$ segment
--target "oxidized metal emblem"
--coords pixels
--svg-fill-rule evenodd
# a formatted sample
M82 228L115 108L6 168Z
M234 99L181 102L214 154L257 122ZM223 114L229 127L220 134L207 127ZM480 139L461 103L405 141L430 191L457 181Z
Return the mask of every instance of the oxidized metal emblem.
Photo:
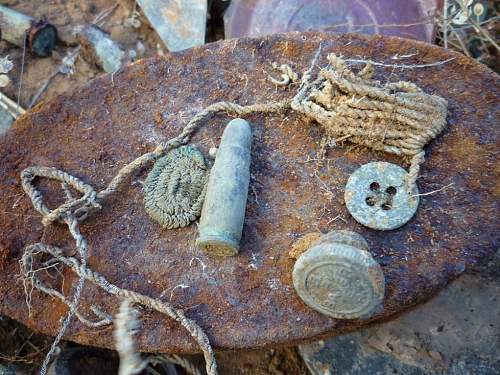
M406 188L405 179L408 173L402 168L394 164L386 162L373 162L364 165L355 171L349 178L345 190L344 196L347 208L356 221L372 229L387 230L399 228L410 220L417 210L419 201L418 190L415 185L410 193Z
M348 231L335 231L321 237L317 243L298 258L293 271L293 281L295 289L304 302L315 310L332 317L342 319L350 319L367 317L373 314L380 305L384 295L384 278L381 268L368 251L368 244L359 234Z
M193 146L182 146L169 152L163 157L157 160L147 177L144 186L144 201L145 209L152 219L165 228L171 229L185 226L199 217L203 203L207 174L207 170L203 156L199 150Z

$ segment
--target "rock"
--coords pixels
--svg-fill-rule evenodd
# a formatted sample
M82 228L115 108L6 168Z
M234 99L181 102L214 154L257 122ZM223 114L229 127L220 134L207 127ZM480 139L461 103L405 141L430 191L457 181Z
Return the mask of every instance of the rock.
M137 1L151 25L159 35L165 45L171 52L177 51L204 44L205 38L207 11L207 2L204 0L184 0L181 2L177 0L139 0Z
M324 374L327 368L331 374L344 374L352 375L402 373L411 375L430 374L448 374L452 375L473 374L496 374L500 372L500 359L497 353L499 344L498 325L498 317L500 313L500 301L497 297L500 292L500 278L493 279L482 276L464 275L431 301L409 313L393 321L359 332L308 345L300 345L300 351L312 374Z
M82 47L82 53L87 61L93 62L107 73L114 73L121 67L126 53L121 49L117 43L110 38L108 34L98 27L94 25L83 25L75 28L75 32L78 40Z

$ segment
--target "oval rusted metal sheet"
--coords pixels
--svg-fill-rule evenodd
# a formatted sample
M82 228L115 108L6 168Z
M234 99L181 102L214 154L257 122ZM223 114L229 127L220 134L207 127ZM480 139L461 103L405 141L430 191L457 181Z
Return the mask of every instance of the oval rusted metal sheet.
M240 348L287 344L343 333L389 317L429 298L454 278L490 256L499 245L498 216L498 135L500 78L485 67L461 55L416 41L384 37L362 37L354 34L292 33L257 39L228 40L155 59L141 61L113 75L96 79L70 96L63 96L38 106L17 121L13 128L0 140L0 297L0 311L43 333L55 334L67 307L60 302L34 291L29 318L18 265L24 246L39 241L68 248L73 244L65 227L56 224L43 229L39 215L21 190L19 173L30 165L55 166L102 190L122 166L180 131L190 117L207 105L224 99L245 104L292 97L296 88L278 89L267 81L272 62L289 63L300 72L305 70L322 41L321 65L326 62L326 54L333 51L348 57L368 56L375 61L394 62L393 56L407 56L405 64L424 64L454 58L443 65L419 69L377 68L377 79L408 80L449 100L448 128L427 147L427 158L418 181L421 194L451 184L447 189L422 197L416 216L405 226L387 233L360 226L345 210L343 192L349 175L364 163L380 159L402 165L397 157L345 145L331 149L322 168L315 161L322 130L316 125L307 123L290 112L283 116L256 114L248 117L254 132L250 193L240 254L232 258L210 257L194 246L198 228L194 224L178 230L165 230L151 220L144 209L141 183L148 170L135 177L129 186L107 202L104 208L83 223L81 229L89 243L89 266L117 285L170 301L183 309L205 329L215 348ZM387 282L383 310L368 320L335 320L310 309L295 293L292 282L293 259L287 256L292 244L305 233L347 228L363 235L369 243L371 254L382 267ZM141 351L193 352L199 350L182 326L161 315L144 309L139 339ZM111 328L91 330L74 320L66 338L80 343L113 348ZM210 119L192 140L205 154L218 143L228 117L222 114ZM109 313L115 313L119 302L87 282L81 306L82 313L88 313L91 303L100 306ZM52 207L62 202L60 184L41 184L45 193L61 197L48 199ZM71 271L63 269L65 294L75 279Z

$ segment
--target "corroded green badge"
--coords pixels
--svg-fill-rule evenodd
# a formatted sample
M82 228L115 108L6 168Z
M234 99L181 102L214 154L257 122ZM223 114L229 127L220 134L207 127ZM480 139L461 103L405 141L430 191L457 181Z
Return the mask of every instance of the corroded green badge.
M373 162L364 165L355 171L349 178L345 190L344 196L347 208L356 221L372 229L385 230L396 229L408 222L414 215L418 207L419 199L416 185L412 191L407 191L405 181L407 173L404 169L394 164L386 162Z
M368 244L359 234L348 231L335 231L321 237L314 245L300 256L295 264L293 272L293 280L294 288L305 303L314 309L329 316L340 319L351 319L368 317L373 314L381 304L384 294L385 283L381 268L368 251Z
M163 157L157 160L147 177L144 187L144 201L145 209L152 219L165 228L171 229L185 226L199 217L202 208L207 177L207 169L203 156L199 150L193 146L188 145L177 148L169 152Z

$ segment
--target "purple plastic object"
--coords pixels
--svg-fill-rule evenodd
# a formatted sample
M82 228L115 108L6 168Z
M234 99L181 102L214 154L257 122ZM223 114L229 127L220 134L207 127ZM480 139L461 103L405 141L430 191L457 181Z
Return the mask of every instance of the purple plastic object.
M325 30L340 32L357 32L367 34L377 34L397 36L431 42L433 41L435 34L433 18L435 11L443 0L233 0L224 15L225 31L226 38L249 36L258 36L289 31L298 31Z

